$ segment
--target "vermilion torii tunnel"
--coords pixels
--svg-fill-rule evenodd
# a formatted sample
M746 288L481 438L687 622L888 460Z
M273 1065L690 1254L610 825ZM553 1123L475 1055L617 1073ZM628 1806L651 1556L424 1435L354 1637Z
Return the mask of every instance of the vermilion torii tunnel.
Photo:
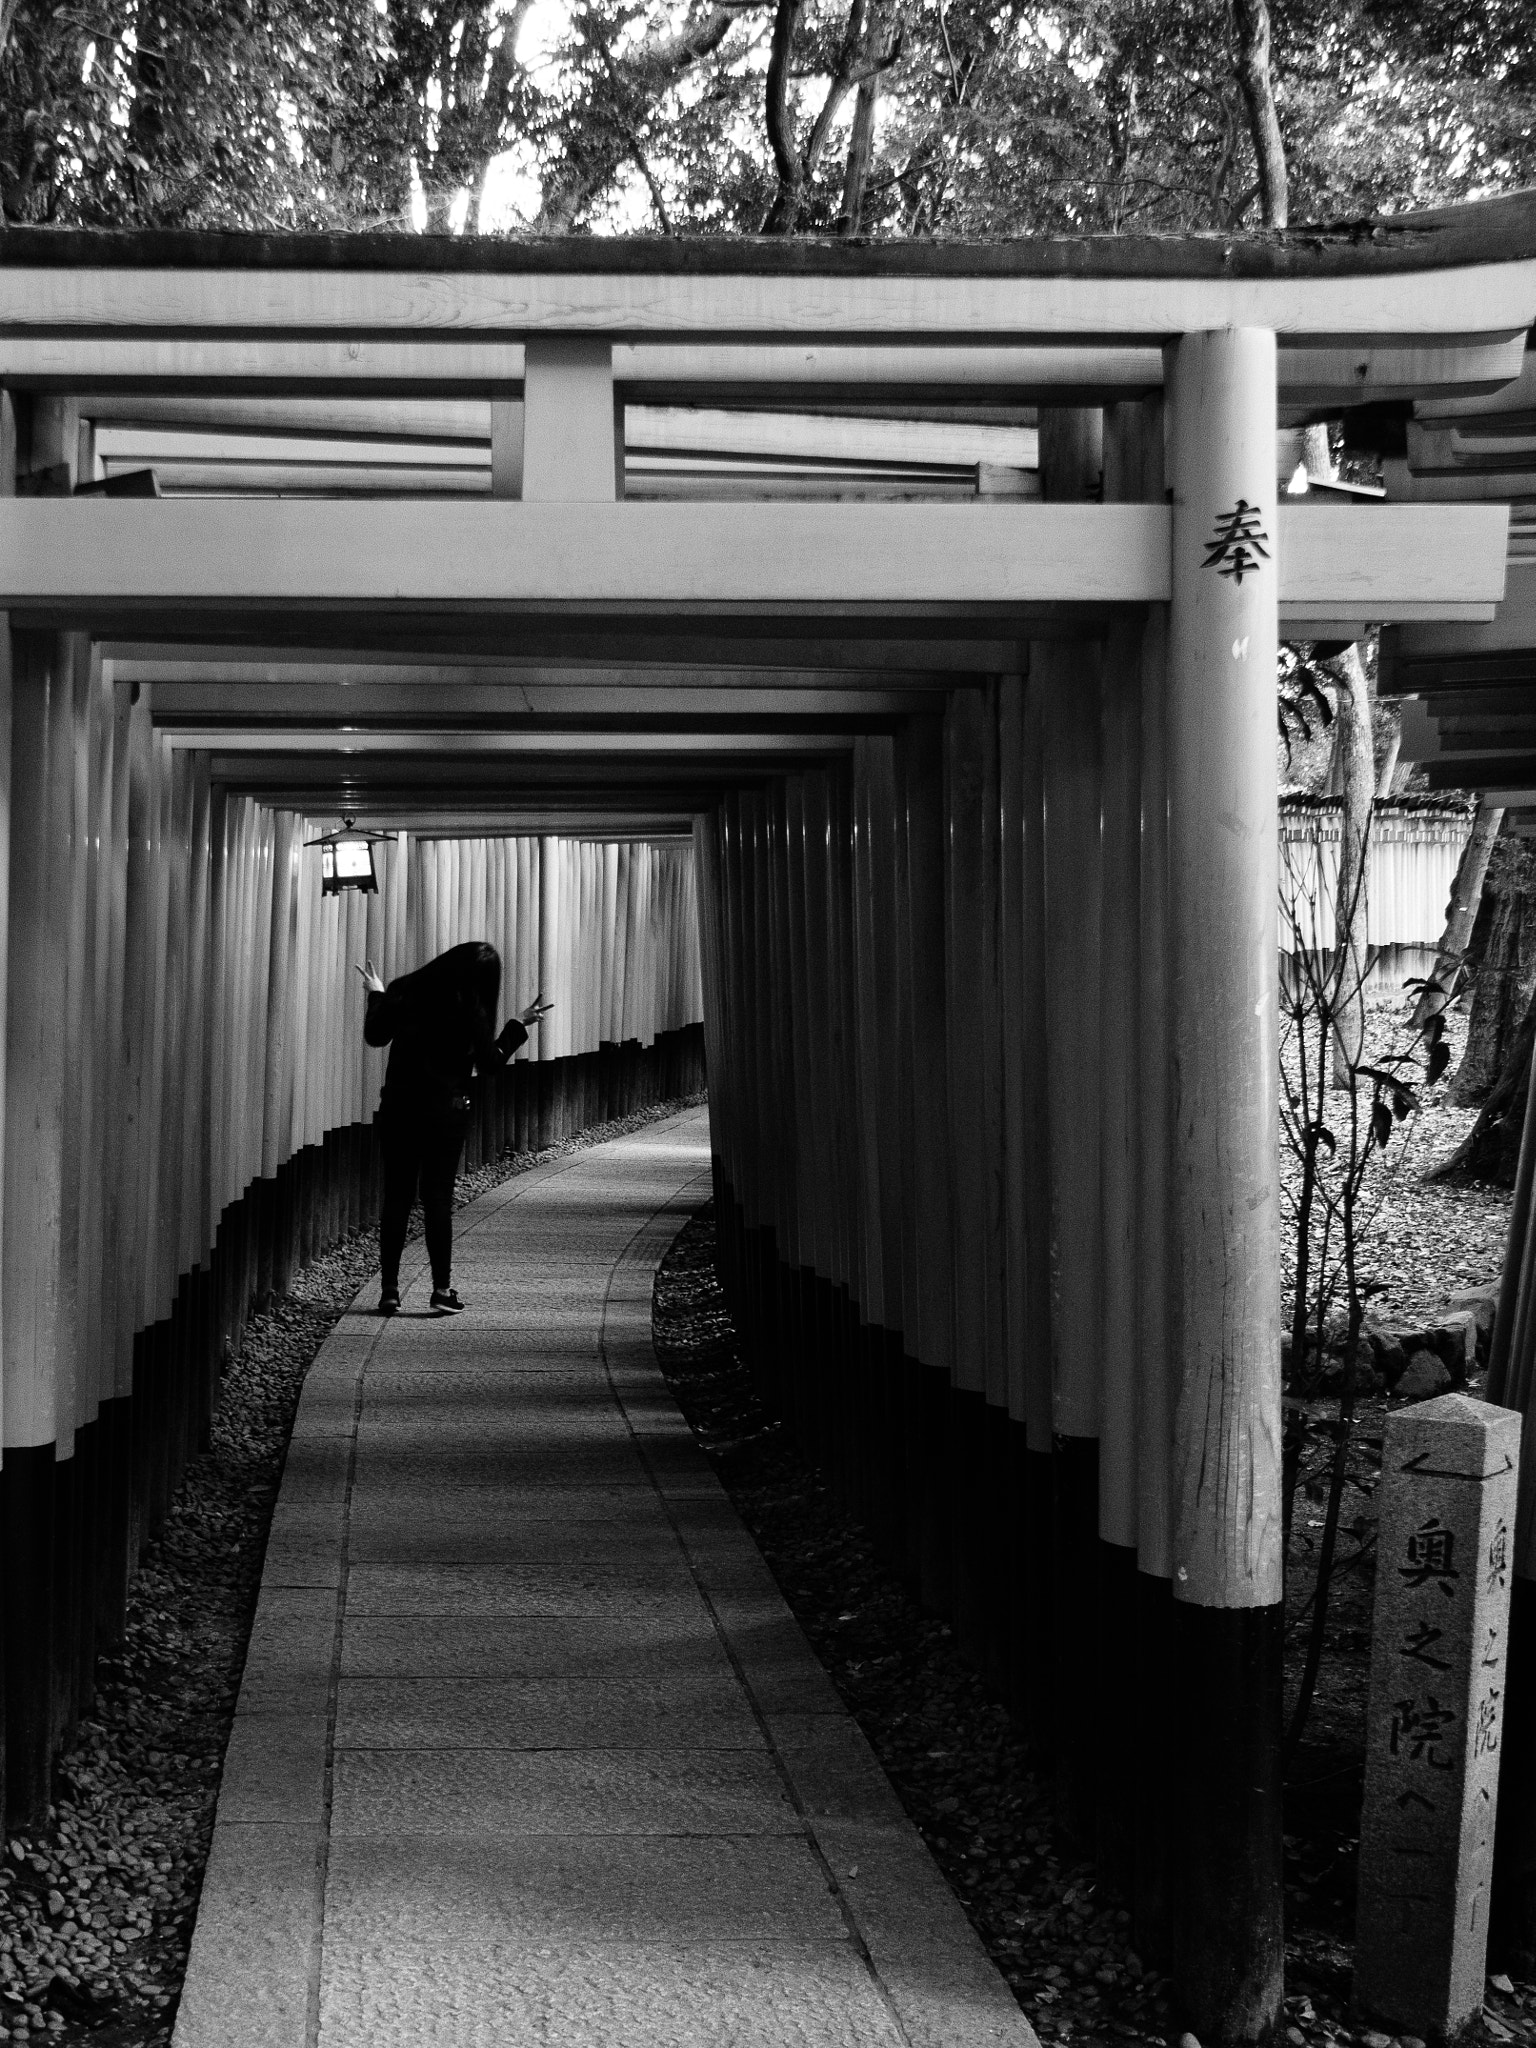
M8 612L5 1156L0 1281L6 1805L13 1825L35 1817L144 1543L207 1420L226 1346L255 1300L377 1199L371 1120L382 1064L361 1045L359 959L398 972L462 937L491 937L520 996L553 995L557 1028L481 1102L477 1157L707 1082L723 1263L756 1371L788 1421L1052 1760L1072 1834L1133 1904L1139 1946L1170 1963L1202 2040L1251 2040L1274 2027L1281 1993L1281 1591L1275 681L1278 639L1497 630L1510 537L1508 503L1454 494L1366 504L1284 496L1276 471L1279 426L1489 399L1521 377L1536 304L1536 196L1293 234L939 246L8 233L0 247L0 602ZM345 817L378 834L378 893L321 897L315 840Z

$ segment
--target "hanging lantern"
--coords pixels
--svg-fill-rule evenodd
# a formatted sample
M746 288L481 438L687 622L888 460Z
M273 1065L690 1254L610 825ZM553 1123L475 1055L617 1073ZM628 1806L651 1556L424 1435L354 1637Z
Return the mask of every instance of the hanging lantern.
M386 835L357 831L352 818L344 817L341 831L324 835L306 844L319 847L322 896L338 895L348 890L377 894L378 887L373 850L375 842Z

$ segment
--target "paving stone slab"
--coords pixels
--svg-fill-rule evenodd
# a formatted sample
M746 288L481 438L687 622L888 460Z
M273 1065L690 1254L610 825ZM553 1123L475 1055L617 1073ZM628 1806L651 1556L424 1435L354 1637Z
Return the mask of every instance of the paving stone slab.
M561 2048L828 2048L904 2048L903 2038L879 1987L858 1955L845 1943L504 1946L493 1941L463 1941L449 1951L425 1947L384 1952L359 1938L327 1946L321 2004L321 2048L506 2048L509 2043L559 2043Z
M307 1375L300 1397L294 1420L292 1437L350 1435L355 1423L358 1394L359 1374L355 1372L344 1377L339 1375L318 1380Z
M263 1566L263 1586L267 1588L338 1588L341 1580L346 1509L343 1504L317 1505L291 1504L280 1498L270 1524Z
M363 1499L385 1491L490 1496L501 1500L552 1492L579 1494L631 1490L645 1494L647 1506L654 1506L654 1492L639 1456L628 1439L609 1447L597 1446L567 1454L526 1443L490 1447L423 1435L410 1448L390 1442L369 1444L366 1458L360 1458L353 1488L353 1499Z
M475 1561L508 1563L586 1559L653 1557L670 1562L683 1556L668 1519L659 1512L592 1513L570 1519L553 1519L565 1503L547 1496L542 1509L493 1517L457 1506L450 1511L434 1513L431 1505L391 1497L375 1505L354 1504L350 1522L349 1553L353 1561L444 1562Z
M680 1544L701 1587L712 1596L716 1588L722 1593L742 1593L756 1598L778 1593L778 1587L753 1539L744 1527L710 1529L699 1535L690 1531L690 1520L695 1508L712 1509L714 1502L687 1500L672 1504L672 1520L677 1530Z
M653 1368L645 1374L610 1370L607 1376L631 1426L643 1432L653 1428L679 1431L690 1438L692 1434L669 1389L658 1386L656 1373Z
M974 1957L954 1961L927 1953L883 1955L874 1961L878 1977L910 2048L1040 2048L1037 2037L1004 1980L978 1945Z
M597 1414L586 1430L554 1417L542 1428L524 1425L506 1413L477 1427L461 1418L446 1415L411 1426L392 1418L365 1418L356 1433L359 1455L357 1488L371 1490L376 1484L430 1478L435 1472L454 1471L456 1461L467 1467L466 1483L482 1488L488 1483L519 1490L557 1486L596 1487L645 1484L644 1462L616 1410Z
M394 1380L393 1385L371 1377L364 1382L360 1422L364 1429L433 1427L449 1410L463 1423L500 1431L513 1421L524 1430L555 1431L564 1426L579 1432L628 1426L623 1411L599 1373L521 1371L509 1368L494 1373L485 1369L471 1369L427 1380Z
M348 1575L347 1615L413 1616L634 1617L658 1634L699 1622L704 1612L694 1583L680 1556L673 1562L648 1558L638 1563L625 1560L527 1564L355 1564Z
M766 1715L785 1713L845 1712L832 1680L813 1652L782 1599L727 1591L711 1595L711 1605L726 1641L759 1710Z
M232 1825L219 1822L214 1831L174 2034L174 2048L309 2048L311 1979L317 1965L325 1833L315 1826Z
M513 1836L338 1837L332 1845L326 1899L332 1939L339 1925L366 1926L389 1944L452 1950L466 1938L508 1947L540 1943L681 1943L718 1941L847 1940L847 1926L821 1865L802 1836Z
M507 1360L496 1363L469 1361L424 1374L397 1366L374 1366L363 1380L364 1412L392 1410L404 1413L412 1403L445 1400L494 1403L513 1402L532 1414L566 1409L613 1411L617 1406L599 1362L586 1363L564 1358L556 1364Z
M688 1552L690 1567L706 1595L741 1595L760 1601L782 1600L782 1593L773 1574L756 1545L743 1528L739 1544L723 1540L691 1548Z
M757 1549L737 1511L726 1497L682 1502L672 1514L681 1539L691 1549L705 1549L715 1544L745 1545Z
M428 1481L438 1473L464 1473L460 1483L482 1489L488 1485L514 1490L647 1485L645 1467L632 1437L615 1411L598 1426L581 1433L565 1424L542 1431L522 1427L506 1415L478 1429L457 1418L446 1415L412 1430L365 1420L357 1434L359 1458L355 1490L372 1490L378 1484Z
M376 1315L353 1308L344 1312L332 1329L308 1377L315 1377L318 1366L320 1380L354 1374L365 1366L381 1333L384 1324Z
M673 1673L651 1678L634 1676L419 1679L343 1678L338 1689L335 1741L338 1747L403 1749L691 1747L765 1749L765 1736L732 1672L723 1667L712 1671Z
M370 1361L365 1376L370 1384L391 1376L416 1380L466 1371L518 1374L601 1371L592 1304L585 1304L567 1321L549 1324L527 1315L505 1328L487 1329L433 1318L430 1330L389 1346Z
M218 1810L220 1822L306 1822L314 1826L323 1822L329 1722L325 1714L248 1711L237 1712L223 1760Z
M239 1709L299 1713L326 1713L335 1658L338 1599L333 1592L319 1588L264 1588L258 1601L242 1677Z
M665 1504L646 1485L561 1490L558 1486L505 1488L432 1485L424 1480L415 1486L399 1482L353 1490L349 1523L352 1555L364 1554L357 1547L360 1532L394 1526L404 1532L411 1523L479 1526L488 1544L521 1521L571 1529L571 1540L564 1554L577 1555L578 1532L584 1523L627 1532L664 1531L676 1542Z
M898 1807L880 1819L858 1820L809 1814L810 1833L824 1856L860 1934L878 1964L920 1954L952 1964L987 1962L978 1936L925 1847Z
M699 1500L708 1501L725 1498L721 1483L701 1453L695 1462L662 1460L652 1474L656 1489L669 1505L677 1502Z
M806 1814L814 1819L831 1818L884 1823L899 1827L916 1845L919 1854L932 1863L905 1819L904 1810L861 1730L845 1715L766 1716L770 1740ZM785 1723L796 1723L794 1741L783 1740Z
M290 1442L285 1459L280 1496L288 1505L311 1504L339 1504L345 1499L351 1452L350 1432L343 1436L329 1435L320 1437L296 1438Z
M344 1676L485 1676L691 1673L729 1670L729 1662L716 1633L703 1615L675 1618L664 1635L655 1630L647 1617L469 1617L348 1617L343 1630L341 1670Z
M413 1752L336 1751L334 1762L331 1819L332 1838L357 1834L462 1835L803 1834L803 1826L767 1753L691 1749Z

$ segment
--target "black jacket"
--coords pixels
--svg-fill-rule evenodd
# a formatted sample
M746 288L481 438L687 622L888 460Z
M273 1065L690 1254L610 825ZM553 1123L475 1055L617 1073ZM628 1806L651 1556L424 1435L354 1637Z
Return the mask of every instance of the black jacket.
M467 1106L472 1074L490 1072L505 1064L528 1037L525 1027L512 1017L494 1037L492 1023L499 995L500 961L492 947L470 943L450 950L420 969L368 994L363 1033L368 1045L391 1047L381 1104L385 1114L447 1115Z

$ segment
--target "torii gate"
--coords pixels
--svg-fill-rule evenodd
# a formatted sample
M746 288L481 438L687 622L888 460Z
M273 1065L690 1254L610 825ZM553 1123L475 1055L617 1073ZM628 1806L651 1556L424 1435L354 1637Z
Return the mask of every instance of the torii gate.
M1419 394L1490 391L1518 376L1536 305L1536 198L1331 232L945 247L660 241L556 243L9 232L0 248L0 373L26 494L0 501L0 602L11 614L13 726L30 770L8 776L12 957L31 960L72 910L47 849L92 826L85 758L107 715L65 684L87 636L120 700L144 688L160 739L223 790L459 830L693 831L699 866L714 1147L726 1247L778 1391L863 1509L1056 1752L1068 1822L1126 1884L1204 2039L1259 2039L1279 2015L1281 1573L1274 680L1278 636L1351 638L1368 622L1489 621L1506 588L1504 505L1286 505L1276 489L1276 423ZM626 407L795 410L804 460L818 455L816 418L1039 408L1040 492L942 503L755 502L694 477L698 502L624 503ZM409 437L414 405L483 407L486 487L472 503L395 496L383 461L365 497L337 498L290 448L285 496L114 497L78 424L131 418L233 436L294 423ZM18 1207L39 1144L57 1161L71 1125L35 1134L28 1105L50 1059L38 988L9 977L3 1397L7 1459L57 1445L66 1355L24 1275L51 1221Z

